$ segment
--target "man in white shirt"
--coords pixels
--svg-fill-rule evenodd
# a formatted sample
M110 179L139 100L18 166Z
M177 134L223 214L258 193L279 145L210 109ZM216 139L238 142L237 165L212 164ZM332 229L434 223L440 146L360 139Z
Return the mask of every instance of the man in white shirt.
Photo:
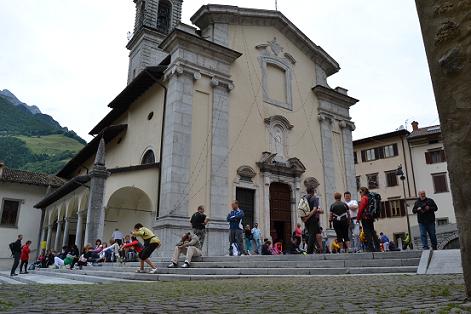
M121 246L123 242L123 233L117 228L114 229L116 230L112 233L112 237L115 242L118 243L119 246Z
M359 238L360 232L360 226L357 222L358 203L357 201L352 199L351 197L351 193L347 191L347 192L344 193L344 198L345 202L349 208L350 218L351 216L350 231L352 242L352 248L353 252L358 252L360 249L360 242Z

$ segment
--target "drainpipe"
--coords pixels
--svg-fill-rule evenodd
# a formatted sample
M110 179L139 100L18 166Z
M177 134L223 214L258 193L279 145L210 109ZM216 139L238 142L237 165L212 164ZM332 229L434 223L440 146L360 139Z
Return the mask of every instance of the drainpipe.
M407 174L408 178L410 178L410 175L409 175L406 155L405 148L404 140L405 138L401 136L401 140L402 146L403 156L404 160L405 170ZM409 197L411 197L410 180L408 179L407 183L409 195ZM412 157L409 153L410 158L412 159ZM405 192L404 195L406 198ZM410 146L409 149L410 151ZM412 160L411 161L412 164ZM412 172L413 174L413 171ZM413 179L413 176L412 177Z
M158 192L158 200L156 210L156 221L160 214L160 198L161 194L162 176L162 167L163 145L164 138L165 120L167 100L167 87L162 84L161 80L158 79L151 73L146 69L145 71L155 82L156 83L164 89L164 93L163 110L162 116L161 139L160 144L159 161L160 165L159 169L158 188L157 194Z
M37 251L36 260L38 256L39 258L39 256L41 252L41 248L42 236L41 238L44 222L45 213L46 209L45 208L41 208L41 216L39 232L38 239L37 243L38 243L37 247Z

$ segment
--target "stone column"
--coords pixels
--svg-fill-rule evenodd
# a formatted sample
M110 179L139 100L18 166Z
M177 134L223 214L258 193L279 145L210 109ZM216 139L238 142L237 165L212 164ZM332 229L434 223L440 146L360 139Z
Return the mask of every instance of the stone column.
M76 236L75 243L79 249L80 251L82 248L82 244L83 226L83 221L84 213L83 211L79 211L77 214L77 221Z
M96 239L103 239L104 223L104 209L103 202L105 185L106 179L109 175L109 173L106 169L105 164L105 143L102 137L96 155L94 166L92 170L89 174L91 178L90 183L90 192L88 205L85 235L85 243L95 242Z
M70 225L70 218L65 218L64 221L64 230L62 242L62 246L68 246L69 231Z
M471 23L471 1L420 0L416 0L417 9L426 51L437 105L441 123L441 129L447 156L447 161L454 207L458 226L461 255L467 297L471 298L471 234L471 204L469 200L471 188L471 126L469 119L471 112L471 90L470 86L471 78L471 37L469 32Z
M51 244L52 246L51 242L52 234L52 224L49 224L47 227L47 236L46 245L46 249L51 249Z
M161 191L159 205L159 216L154 226L157 234L162 240L162 244L157 253L163 256L170 256L174 250L174 246L184 231L190 228L189 217L190 182L189 182L191 171L190 166L191 160L193 93L193 81L195 77L191 74L183 71L183 68L177 66L173 70L168 82L168 93L163 140L161 168Z
M353 146L352 133L355 129L355 126L352 122L342 121L340 124L341 129L342 129L344 157L345 164L345 168L346 184L347 184L346 189L352 193L352 195L356 195L356 180L354 160L353 153L354 153Z
M319 118L321 129L322 153L323 157L322 159L323 163L324 185L324 197L321 201L321 206L324 210L324 215L326 219L328 216L326 205L332 200L336 190L335 173L335 166L333 150L332 129L332 124L333 122L332 117L324 114L320 114Z
M59 219L58 218L57 225L56 234L55 236L54 249L58 251L61 249L60 244L60 239L62 231L62 225L63 221Z

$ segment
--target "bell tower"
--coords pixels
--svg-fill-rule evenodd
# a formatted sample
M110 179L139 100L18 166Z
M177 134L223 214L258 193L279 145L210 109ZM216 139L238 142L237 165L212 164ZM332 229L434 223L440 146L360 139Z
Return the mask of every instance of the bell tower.
M136 5L136 12L134 29L133 34L126 47L130 50L129 60L128 81L128 85L145 67L157 65L168 55L160 49L159 45L175 26L180 23L181 19L182 0L133 0Z

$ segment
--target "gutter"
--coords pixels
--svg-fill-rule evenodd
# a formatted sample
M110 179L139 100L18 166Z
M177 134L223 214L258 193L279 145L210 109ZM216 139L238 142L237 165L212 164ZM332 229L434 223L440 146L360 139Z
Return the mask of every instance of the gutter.
M156 83L164 89L164 96L162 116L161 138L160 145L159 160L160 166L158 182L159 182L158 187L157 195L158 199L156 210L156 221L160 215L160 203L162 180L162 166L163 150L164 148L163 143L164 139L165 121L167 102L167 94L168 90L166 86L162 84L161 80L158 79L151 73L146 69L145 71L155 82Z

